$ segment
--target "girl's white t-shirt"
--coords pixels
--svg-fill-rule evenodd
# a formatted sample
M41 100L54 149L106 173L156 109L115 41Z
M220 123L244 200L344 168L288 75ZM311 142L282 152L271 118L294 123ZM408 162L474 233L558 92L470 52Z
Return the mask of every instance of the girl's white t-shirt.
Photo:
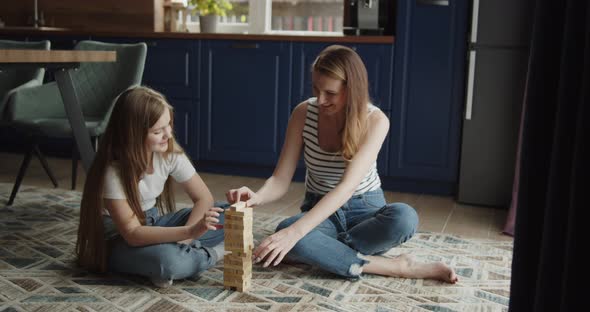
M165 183L169 176L172 176L175 181L181 183L188 181L197 172L190 161L184 153L170 153L166 159L162 153L153 153L153 173L149 174L145 173L139 182L140 203L143 211L145 211L155 207L156 199L163 191ZM127 199L116 168L112 166L108 166L105 175L105 181L103 194L103 198L108 199ZM103 214L108 215L108 211L104 208Z

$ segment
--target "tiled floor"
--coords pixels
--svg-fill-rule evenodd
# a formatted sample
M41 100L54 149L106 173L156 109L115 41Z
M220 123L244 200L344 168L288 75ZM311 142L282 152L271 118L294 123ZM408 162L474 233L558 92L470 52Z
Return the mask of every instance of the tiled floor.
M452 197L444 197L421 194L386 192L387 202L404 202L409 204L417 210L420 218L420 230L455 234L470 238L485 238L497 240L512 240L511 237L501 234L502 227L507 214L505 210L476 206L467 205L456 203ZM236 176L228 176L216 174L202 173L201 176L208 186L216 200L222 200L227 190L245 185L256 190L264 183L264 179ZM258 211L275 213L288 216L298 213L305 186L301 183L292 183L289 192L279 201L256 208ZM23 155L0 153L0 182L7 183L14 183ZM50 158L49 163L58 181L60 188L70 189L71 161L67 159ZM34 157L22 184L44 187L53 187L38 160ZM82 190L85 176L83 169L79 166L77 190ZM178 189L177 194L177 202L190 202L187 196Z

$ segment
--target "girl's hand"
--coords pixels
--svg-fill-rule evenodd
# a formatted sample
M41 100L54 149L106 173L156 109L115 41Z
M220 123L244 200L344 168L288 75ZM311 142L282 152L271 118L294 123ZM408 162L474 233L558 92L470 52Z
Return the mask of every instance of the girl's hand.
M202 219L198 222L190 227L190 234L192 238L197 238L204 234L208 230L217 230L216 226L219 222L218 218L223 209L218 207L213 207L206 211Z
M232 204L239 201L246 201L246 206L251 207L256 206L261 204L261 201L258 195L246 186L236 189L232 189L226 192L226 197L229 203Z
M272 263L273 267L277 265L282 261L285 256L301 238L291 230L289 226L265 238L253 252L254 264L264 260L263 267L267 267Z

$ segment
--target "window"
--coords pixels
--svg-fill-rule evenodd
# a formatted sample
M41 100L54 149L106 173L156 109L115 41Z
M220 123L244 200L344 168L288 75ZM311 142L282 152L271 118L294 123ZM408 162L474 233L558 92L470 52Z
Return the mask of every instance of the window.
M343 0L272 0L272 12L271 29L274 31L308 31L331 32L342 32Z
M327 34L342 33L343 1L339 0L231 0L233 8L223 17L219 17L218 32L223 33L268 33L311 32L318 35ZM191 32L199 32L199 17L192 14L189 18L187 25Z

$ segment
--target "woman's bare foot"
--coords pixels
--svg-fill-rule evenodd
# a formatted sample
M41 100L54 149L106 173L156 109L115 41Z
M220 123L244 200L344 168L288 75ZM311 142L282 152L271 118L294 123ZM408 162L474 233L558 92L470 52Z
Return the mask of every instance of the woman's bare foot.
M367 260L371 261L363 267L363 272L395 277L427 279L434 279L453 284L457 282L458 278L453 269L441 262L431 263L424 263L416 261L410 256L405 253L394 258L388 258L381 256L366 256Z

